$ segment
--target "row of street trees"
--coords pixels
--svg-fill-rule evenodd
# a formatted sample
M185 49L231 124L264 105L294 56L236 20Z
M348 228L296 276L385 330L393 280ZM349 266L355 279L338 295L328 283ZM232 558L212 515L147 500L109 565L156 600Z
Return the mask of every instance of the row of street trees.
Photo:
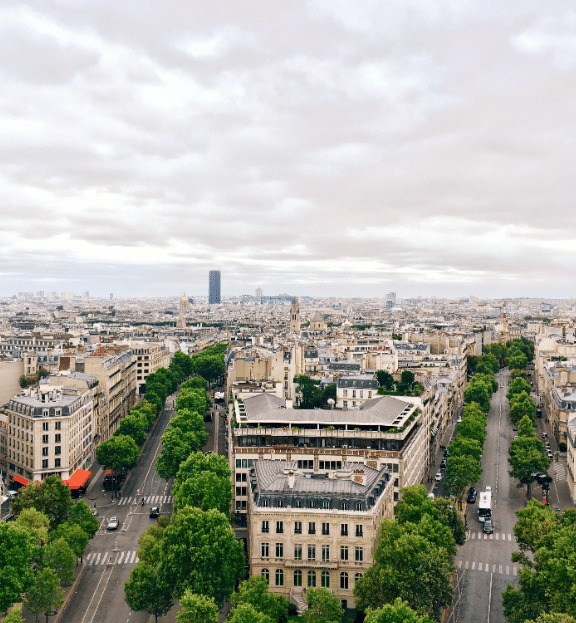
M84 501L73 502L69 488L58 476L49 476L41 482L34 482L23 488L12 504L12 510L18 516L14 522L0 522L0 611L6 612L12 604L22 601L28 610L38 618L39 612L48 613L57 610L64 601L64 589L74 581L74 569L77 558L81 558L89 541L96 533L99 527L98 520ZM10 619L13 623L23 619L16 609Z
M367 611L366 621L370 623L381 623L404 620L418 622L439 621L445 608L452 602L453 596L451 581L454 570L453 557L456 552L456 544L462 545L465 540L465 529L462 519L449 500L442 498L430 498L424 485L404 487L401 498L396 507L396 519L384 520L381 524L379 541L374 557L374 564L356 584L354 591L358 607Z

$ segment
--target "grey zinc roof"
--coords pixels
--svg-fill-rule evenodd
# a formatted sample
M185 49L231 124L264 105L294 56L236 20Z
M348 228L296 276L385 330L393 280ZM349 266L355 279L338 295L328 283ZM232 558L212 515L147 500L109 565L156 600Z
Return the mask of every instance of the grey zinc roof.
M283 492L308 495L313 494L332 494L358 496L364 496L369 489L380 477L380 472L361 463L344 463L342 469L334 472L341 477L331 478L324 477L330 471L313 473L297 472L297 463L293 461L273 461L266 460L255 462L254 468L260 495L268 495ZM353 481L350 477L354 470L362 470L366 477L366 484L364 485ZM295 474L294 486L291 490L288 485L288 470L293 470ZM346 473L351 475L346 477Z
M356 425L360 424L373 425L391 425L402 413L408 407L407 403L391 396L385 396L365 401L359 410L353 410L291 409L283 408L286 402L282 399L268 394L260 394L244 400L247 423L259 423L264 425L268 423L291 423L295 425L302 423L316 423L328 425Z

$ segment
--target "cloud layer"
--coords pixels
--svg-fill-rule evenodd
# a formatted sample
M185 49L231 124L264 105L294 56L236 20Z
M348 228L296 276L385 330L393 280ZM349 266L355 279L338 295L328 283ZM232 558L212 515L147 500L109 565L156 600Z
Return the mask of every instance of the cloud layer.
M205 294L209 269L222 269L224 293L252 292L254 288L324 296L381 296L392 289L401 295L572 296L570 275L576 258L576 152L576 9L567 1L546 5L528 0L476 4L459 0L381 2L342 0L215 2L206 3L99 0L87 5L70 0L6 0L0 10L0 296L35 289L135 295Z

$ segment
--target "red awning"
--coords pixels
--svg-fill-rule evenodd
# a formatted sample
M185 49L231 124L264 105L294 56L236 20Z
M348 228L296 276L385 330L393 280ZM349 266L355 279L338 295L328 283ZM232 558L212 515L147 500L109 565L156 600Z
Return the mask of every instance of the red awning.
M74 472L74 474L66 481L64 481L70 489L77 489L85 485L92 475L90 471L79 469Z
M30 484L30 481L18 475L14 475L12 478L13 481L18 483L24 486L26 486Z

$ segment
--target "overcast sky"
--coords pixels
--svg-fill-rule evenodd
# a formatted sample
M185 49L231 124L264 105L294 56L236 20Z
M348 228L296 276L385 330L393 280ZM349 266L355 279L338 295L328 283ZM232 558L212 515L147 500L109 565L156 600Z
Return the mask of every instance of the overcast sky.
M393 290L400 296L573 296L576 250L576 6L573 1L495 0L265 0L191 2L187 0L2 0L0 12L0 295L39 290L121 296L207 294L209 269L221 269L223 295L255 292L329 296L382 296Z

